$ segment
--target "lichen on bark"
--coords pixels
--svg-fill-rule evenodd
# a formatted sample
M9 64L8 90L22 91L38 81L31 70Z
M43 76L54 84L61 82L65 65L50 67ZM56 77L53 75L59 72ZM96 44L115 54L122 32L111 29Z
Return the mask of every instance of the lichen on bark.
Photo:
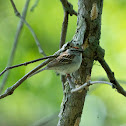
M91 79L91 73L94 61L96 56L96 52L99 45L99 41L101 32L101 21L102 7L103 1L101 0L78 0L78 8L77 27L76 32L72 40L73 43L79 43L79 45L83 45L84 50L82 63L80 69L71 75L72 77L72 81L76 83L77 86L80 85ZM59 117L59 121L57 126L79 126L79 123L83 109L86 95L88 90L88 87L83 90L79 92L72 93L71 94L70 89L67 81L65 87L64 92L64 96L63 101L61 107L61 111ZM80 119L79 120L79 121L76 120Z

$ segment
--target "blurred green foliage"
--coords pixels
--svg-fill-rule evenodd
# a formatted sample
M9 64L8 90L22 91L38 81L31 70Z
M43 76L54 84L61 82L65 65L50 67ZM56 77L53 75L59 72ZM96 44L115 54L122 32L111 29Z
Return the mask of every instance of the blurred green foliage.
M25 126L30 125L39 120L43 118L47 118L60 110L60 105L62 101L63 94L62 87L59 76L56 76L55 72L51 71L45 71L25 81L21 86L17 88L13 95L5 98L0 101L0 126ZM101 46L105 49L106 53L105 58L108 63L114 72L117 79L122 80L126 80L125 73L126 75L126 23L126 0L104 0L104 3L102 19ZM121 126L126 125L126 101L125 97L121 95L109 86L105 85L99 85L95 86L91 86L87 97L83 116L81 120L81 126L93 126ZM32 27L37 35L42 47L48 56L58 50L63 16L63 11L62 6L59 0L40 0L38 5L33 12L30 12L30 8L31 8L35 1L36 0L31 0L28 11L26 19ZM14 14L10 1L1 1L0 2L0 67L0 72L5 68L12 49L13 43L15 37L17 25L20 20ZM42 57L41 56L38 51L37 47L31 34L27 27L24 25L18 44L13 64L17 64L35 59ZM29 65L26 67L22 67L11 70L11 72L7 82L5 88L10 87L12 85L25 74L39 64L40 62ZM67 37L67 41L71 40L75 32L76 28L76 24L77 18L73 16L69 18L69 24ZM101 77L106 77L105 73L99 64L96 62L94 65L92 72L92 77L98 79ZM19 11L21 12L24 6L26 0L18 1L19 0L14 0ZM74 9L77 10L77 0L69 0L74 5ZM55 126L56 124L49 124L49 126ZM125 89L126 89L126 85L122 85ZM0 82L2 81L2 77L0 77Z

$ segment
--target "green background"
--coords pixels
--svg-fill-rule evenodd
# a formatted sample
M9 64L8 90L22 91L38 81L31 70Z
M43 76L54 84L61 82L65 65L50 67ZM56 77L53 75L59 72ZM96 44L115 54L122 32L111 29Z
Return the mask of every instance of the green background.
M39 120L43 122L44 121L50 119L49 123L44 126L56 126L58 118L56 116L60 109L60 105L62 101L63 94L62 87L60 80L60 76L57 76L54 71L44 71L39 74L27 80L19 87L15 90L14 94L5 98L0 101L0 126L25 126L33 124ZM115 73L115 77L119 80L126 81L126 14L126 0L104 0L104 3L102 19L102 25L100 45L105 49L105 58L107 62ZM88 92L86 99L85 107L81 121L81 126L126 126L126 98L120 94L114 89L107 85L93 85ZM31 0L28 11L26 19L31 26L34 30L40 42L43 49L47 55L50 55L57 51L59 47L60 36L63 17L63 11L62 6L59 0L40 0L38 5L33 12L30 12L30 8L31 8L35 1ZM13 46L14 40L19 19L14 13L11 5L9 0L1 0L0 3L0 72L5 68ZM30 32L28 28L24 25L23 29L20 36L13 63L13 65L36 59L43 56L39 53L33 37ZM4 90L12 85L19 79L24 75L31 70L36 66L42 62L40 62L18 68L13 69L10 73ZM95 62L92 72L92 80L98 80L105 77L106 79L106 74L98 62ZM76 25L77 17L73 16L69 18L69 23L67 35L67 41L71 40L76 30ZM25 5L25 0L20 1L18 0L14 0L14 1L20 13ZM75 10L77 10L77 0L69 0L73 5ZM126 84L122 83L121 84L126 90ZM0 79L1 84L3 75Z

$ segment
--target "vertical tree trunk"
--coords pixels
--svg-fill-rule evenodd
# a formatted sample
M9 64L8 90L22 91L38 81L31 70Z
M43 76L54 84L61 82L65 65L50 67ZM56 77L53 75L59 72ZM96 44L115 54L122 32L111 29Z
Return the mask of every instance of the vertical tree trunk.
M78 0L78 12L77 27L76 32L74 36L72 41L78 43L83 44L84 51L83 56L83 60L80 69L76 72L72 74L72 80L76 83L76 87L77 86L81 85L91 79L91 71L93 66L93 62L95 59L96 53L98 48L101 30L101 18L102 10L103 0ZM64 96L61 108L61 111L59 115L59 121L57 126L79 126L80 121L82 112L84 106L85 98L87 93L88 87L81 91L75 93L71 93L67 82L65 86L64 92Z

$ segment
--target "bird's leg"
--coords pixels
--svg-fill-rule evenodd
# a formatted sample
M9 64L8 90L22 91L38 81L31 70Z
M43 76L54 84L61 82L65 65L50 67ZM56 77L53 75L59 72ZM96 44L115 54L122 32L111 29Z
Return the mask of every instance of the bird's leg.
M67 74L66 76L69 83L70 89L71 89L75 88L75 84L72 82L70 74Z

